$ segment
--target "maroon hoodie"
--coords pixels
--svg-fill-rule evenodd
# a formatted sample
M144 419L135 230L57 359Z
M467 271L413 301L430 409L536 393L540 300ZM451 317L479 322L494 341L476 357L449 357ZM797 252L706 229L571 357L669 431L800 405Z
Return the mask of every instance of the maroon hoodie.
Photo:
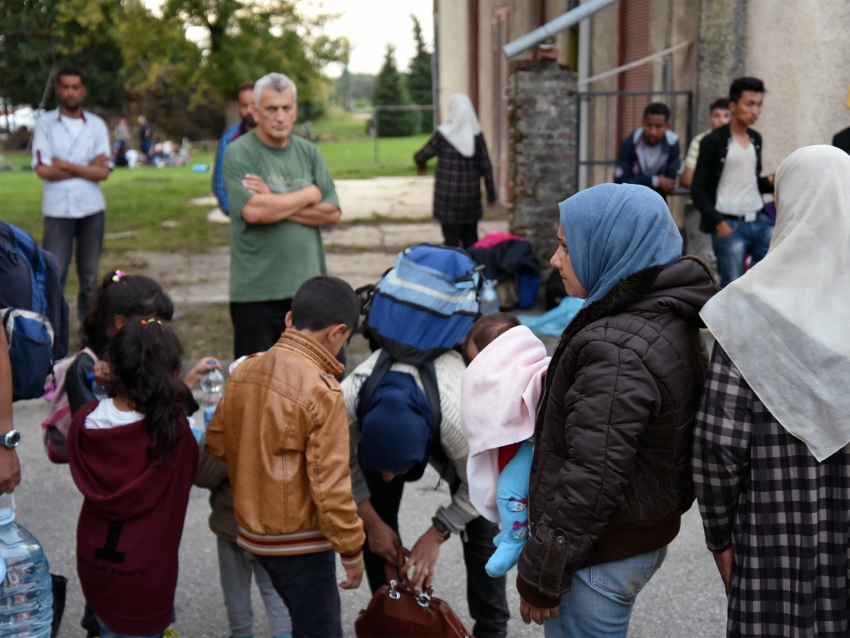
M93 401L80 409L72 421L67 438L68 461L73 479L85 498L77 525L77 571L85 597L97 615L113 630L134 635L146 635L164 631L171 622L174 597L178 575L178 551L191 487L198 470L198 447L185 418L178 423L181 436L175 452L163 463L151 465L146 451L150 442L144 420L107 430L85 429L85 419L98 405Z

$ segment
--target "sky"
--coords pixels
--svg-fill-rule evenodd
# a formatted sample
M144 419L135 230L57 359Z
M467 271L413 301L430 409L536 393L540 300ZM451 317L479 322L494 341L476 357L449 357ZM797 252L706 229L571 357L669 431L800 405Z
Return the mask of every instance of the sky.
M377 74L382 65L387 44L394 44L396 51L396 65L401 70L407 69L415 51L411 13L420 20L428 49L433 51L433 0L296 0L297 9L308 16L323 13L340 14L339 18L325 25L325 33L330 37L346 36L352 44L349 69L352 73ZM196 40L206 36L204 29L190 28L186 35L191 39ZM147 7L155 11L162 5L163 0L144 0ZM337 64L326 69L329 76L339 76L342 70Z

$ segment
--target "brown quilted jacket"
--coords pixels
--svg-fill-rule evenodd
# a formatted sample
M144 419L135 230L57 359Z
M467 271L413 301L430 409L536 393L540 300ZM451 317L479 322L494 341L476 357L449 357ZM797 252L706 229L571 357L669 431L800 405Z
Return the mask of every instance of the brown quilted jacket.
M606 296L582 310L568 326L556 350L546 377L546 388L536 422L534 454L529 489L530 538L520 558L517 585L521 596L533 606L554 608L571 587L573 571L657 550L671 542L679 531L681 514L691 506L694 496L690 473L693 426L707 366L707 353L700 332L699 310L720 289L705 263L687 257L668 269L648 268L623 279Z

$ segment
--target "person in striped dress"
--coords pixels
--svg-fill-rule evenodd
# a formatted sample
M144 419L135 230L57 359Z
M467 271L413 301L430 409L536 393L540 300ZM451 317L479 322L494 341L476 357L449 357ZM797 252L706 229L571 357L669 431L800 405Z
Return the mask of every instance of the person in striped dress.
M850 156L831 146L810 146L797 151L784 161L777 174L777 223L769 251L763 261L708 302L700 315L717 340L697 418L692 468L708 549L713 554L728 594L727 636L837 637L850 635L850 414L850 306L847 295L850 266Z

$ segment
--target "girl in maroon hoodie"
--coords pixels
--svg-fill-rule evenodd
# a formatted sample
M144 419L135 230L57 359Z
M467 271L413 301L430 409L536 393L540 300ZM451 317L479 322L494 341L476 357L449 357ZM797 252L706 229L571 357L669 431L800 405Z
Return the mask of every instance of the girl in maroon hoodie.
M112 398L87 404L76 413L67 435L67 453L73 479L85 498L77 526L77 569L84 594L98 618L102 638L122 636L161 636L171 621L178 571L178 552L189 495L198 465L198 448L187 422L182 397L186 388L180 381L182 346L174 330L157 319L133 319L120 329L109 345L108 358L111 376L107 389Z

